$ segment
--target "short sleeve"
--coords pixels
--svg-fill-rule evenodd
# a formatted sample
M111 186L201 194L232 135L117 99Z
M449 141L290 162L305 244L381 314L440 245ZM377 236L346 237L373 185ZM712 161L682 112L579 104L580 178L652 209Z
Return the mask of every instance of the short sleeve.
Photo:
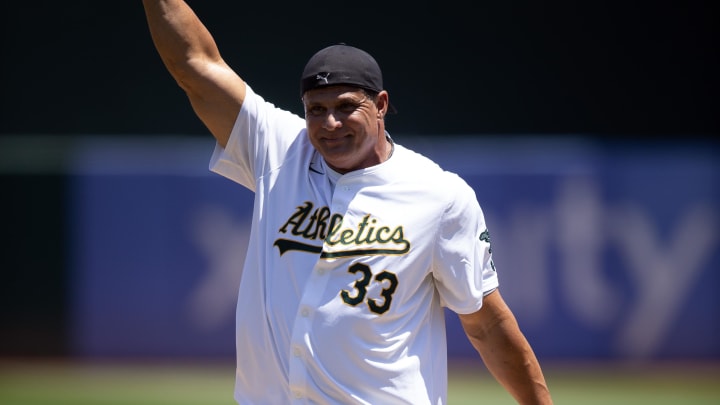
M471 187L459 177L453 175L452 182L454 190L439 225L433 258L433 274L442 304L455 312L464 314L475 312L481 307L484 294L498 287L498 279L492 259L489 234L483 212Z
M253 191L258 177L280 165L284 159L289 146L305 128L305 123L304 119L290 112L276 107L254 92L248 84L246 90L246 96L232 130L227 144L225 148L216 143L209 165L210 170L234 181Z

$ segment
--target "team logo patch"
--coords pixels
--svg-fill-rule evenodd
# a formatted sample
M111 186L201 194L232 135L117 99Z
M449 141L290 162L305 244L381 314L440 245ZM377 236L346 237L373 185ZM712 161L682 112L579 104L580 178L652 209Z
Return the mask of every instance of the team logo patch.
M486 229L481 233L479 238L480 240L489 243L487 244L491 244L490 235L489 231ZM492 253L492 247L489 248L489 253Z
M480 240L488 243L489 244L488 251L489 254L492 254L492 249L489 231L486 229L480 234L479 238ZM490 261L490 265L493 271L496 271L496 268L492 259L491 257Z

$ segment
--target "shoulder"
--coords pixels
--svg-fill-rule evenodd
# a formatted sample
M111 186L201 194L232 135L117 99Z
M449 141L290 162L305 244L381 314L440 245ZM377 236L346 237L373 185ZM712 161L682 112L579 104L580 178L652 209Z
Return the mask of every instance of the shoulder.
M446 170L436 162L424 155L401 145L396 145L398 162L401 167L402 172L414 180L444 191L455 191L451 195L458 193L468 194L474 197L474 191L462 177L456 173Z
M250 85L246 85L246 95L240 113L240 118L245 117L249 119L253 118L263 125L272 126L280 126L289 125L299 127L304 127L305 123L304 118L288 110L278 107L274 104L266 100L259 94L255 92Z
M393 158L397 157L397 161L393 164L399 186L395 188L403 193L411 194L414 201L421 202L429 210L436 210L437 220L448 216L452 217L456 216L473 215L479 210L479 206L474 189L458 174L444 169L437 163L431 159L419 153L400 145L396 145L396 153Z

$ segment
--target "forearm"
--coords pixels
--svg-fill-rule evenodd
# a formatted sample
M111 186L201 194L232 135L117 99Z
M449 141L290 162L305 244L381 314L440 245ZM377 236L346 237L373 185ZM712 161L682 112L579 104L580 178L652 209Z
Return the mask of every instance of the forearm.
M463 327L470 342L480 355L487 368L500 384L521 404L538 404L547 405L553 403L543 374L538 361L529 343L521 331L514 315L501 297L500 292L496 290L485 297L482 308L474 314L459 315Z
M183 86L183 75L193 74L193 61L220 60L220 55L215 42L212 36L190 7L183 0L142 0L148 24L153 42L165 65L181 86ZM202 66L202 62L195 65Z
M526 339L519 330L514 318L505 319L488 331L487 337L481 341L472 341L473 345L479 353L488 369L500 384L521 404L551 404L552 402L546 382L537 358Z

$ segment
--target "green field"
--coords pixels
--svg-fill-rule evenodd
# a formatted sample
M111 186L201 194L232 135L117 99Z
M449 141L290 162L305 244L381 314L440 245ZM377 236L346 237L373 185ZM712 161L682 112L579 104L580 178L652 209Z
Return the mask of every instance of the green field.
M0 405L232 405L233 366L227 364L171 363L121 363L107 364L6 360L0 362ZM635 405L648 404L659 405L720 404L720 366L665 365L651 367L612 367L553 365L545 365L546 377L553 393L555 404L582 405ZM450 405L481 404L501 405L514 403L507 393L492 379L482 367L475 365L473 371L467 371L468 367L451 366L448 401Z

